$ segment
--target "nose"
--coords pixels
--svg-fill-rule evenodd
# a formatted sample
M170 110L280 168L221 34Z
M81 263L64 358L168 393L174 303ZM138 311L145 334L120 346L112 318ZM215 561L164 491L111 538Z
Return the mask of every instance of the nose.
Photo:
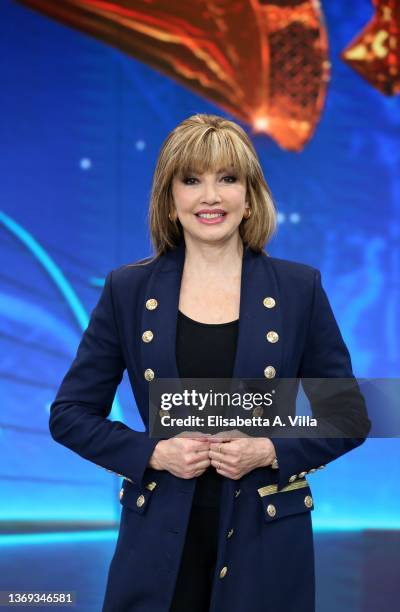
M202 203L207 203L205 204L211 205L215 203L221 203L221 197L218 190L218 187L215 180L210 179L208 180L203 180L202 201Z

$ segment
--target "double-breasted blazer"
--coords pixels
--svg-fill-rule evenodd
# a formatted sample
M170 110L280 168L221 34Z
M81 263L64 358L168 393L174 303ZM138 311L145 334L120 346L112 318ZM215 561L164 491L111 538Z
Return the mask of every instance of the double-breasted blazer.
M157 378L178 378L175 345L180 287L186 247L184 242L161 257L119 267L108 274L102 293L80 342L75 359L63 380L51 409L49 427L54 439L97 465L124 477L120 493L122 510L118 537L108 576L103 612L169 612L183 549L196 479L179 479L168 472L151 469L148 462L158 441L149 437L148 433L134 431L122 422L108 420L117 387L126 368L139 412L147 428L148 423L149 385ZM362 400L349 407L349 420L358 419L358 437L305 439L273 438L280 469L257 468L239 480L223 479L217 560L210 612L312 612L314 608L314 559L311 514L314 507L307 476L362 443L369 430L369 421ZM243 255L238 339L233 378L348 378L353 376L350 357L321 284L320 273L312 267L271 257L245 247Z

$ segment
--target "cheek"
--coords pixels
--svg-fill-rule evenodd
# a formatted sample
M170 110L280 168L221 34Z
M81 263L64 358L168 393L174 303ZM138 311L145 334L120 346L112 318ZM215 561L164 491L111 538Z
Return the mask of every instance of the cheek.
M188 197L188 192L178 186L172 189L172 195L177 211L182 211L186 209L190 204L190 197Z
M246 192L245 188L240 188L236 190L235 194L233 194L232 200L234 201L238 209L242 209L246 203Z

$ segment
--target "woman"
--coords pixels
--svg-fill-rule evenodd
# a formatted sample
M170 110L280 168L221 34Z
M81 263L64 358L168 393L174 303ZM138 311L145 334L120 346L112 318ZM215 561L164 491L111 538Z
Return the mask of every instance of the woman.
M124 477L120 495L122 508L119 536L109 572L103 612L312 612L314 608L314 564L311 520L312 496L305 476L360 444L370 428L361 397L351 403L343 419L351 423L358 419L358 433L352 437L310 439L250 437L151 439L146 432L135 432L121 422L107 420L116 390L126 367L139 411L147 427L149 386L158 378L330 378L352 378L351 362L321 284L319 272L311 267L269 257L262 250L275 228L275 209L255 151L244 131L236 124L218 116L194 115L177 126L163 144L154 175L149 221L156 256L115 270L107 276L104 289L80 343L76 357L51 408L50 427L53 438L93 462Z

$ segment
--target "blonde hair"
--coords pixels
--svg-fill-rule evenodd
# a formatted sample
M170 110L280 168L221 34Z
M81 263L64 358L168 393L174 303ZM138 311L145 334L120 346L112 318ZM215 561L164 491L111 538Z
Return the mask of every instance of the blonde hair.
M157 256L178 245L183 237L183 229L179 220L171 221L168 215L173 213L174 205L172 190L172 181L175 176L181 176L190 171L201 174L207 171L215 171L220 168L233 168L234 172L246 182L247 200L251 210L250 218L240 223L239 231L245 245L256 251L261 251L274 232L276 225L276 210L270 190L267 184L256 152L246 132L236 123L216 115L196 114L181 122L168 136L162 145L154 173L149 212L149 222L150 236Z

